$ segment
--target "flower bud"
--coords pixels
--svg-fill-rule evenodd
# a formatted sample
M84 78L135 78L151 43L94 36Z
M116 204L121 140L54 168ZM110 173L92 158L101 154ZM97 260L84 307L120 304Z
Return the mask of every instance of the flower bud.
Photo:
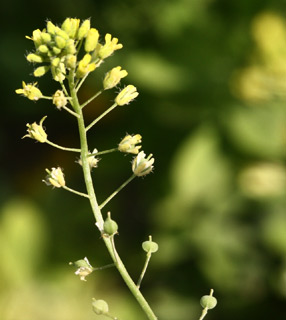
M23 138L28 137L36 140L42 143L45 143L47 140L47 135L43 127L43 122L46 118L46 116L42 118L39 124L39 126L35 121L33 124L29 124L25 125L29 128L27 130L28 134L22 137Z
M43 44L38 47L38 51L43 54L47 53L49 50L48 46L44 44Z
M33 44L37 47L42 44L42 38L41 36L42 32L38 29L37 29L33 31L32 36L33 37L26 36L26 38L30 39L35 43Z
M43 60L42 56L32 53L30 53L26 58L29 62L38 63L44 62L43 61Z
M142 150L133 160L132 165L132 169L133 173L137 176L143 176L149 174L152 170L153 168L154 158L152 158L152 154L150 154L146 159L145 156L146 156L144 152Z
M122 106L127 104L136 98L139 94L137 91L136 87L132 85L129 85L123 89L117 96L115 99L115 101L118 105Z
M89 29L86 36L84 48L86 52L90 52L95 50L96 47L98 42L99 36L98 30L94 28Z
M204 296L200 299L200 303L203 308L212 309L217 305L217 300L216 298L212 296L213 290L211 290L211 294L210 295L206 295Z
M84 38L87 34L90 29L90 21L91 20L88 19L84 20L78 30L77 39L80 40Z
M42 31L41 36L42 42L45 44L49 44L51 42L52 38L50 34L51 33L43 32Z
M75 272L76 275L79 275L80 279L80 280L84 281L88 281L84 278L87 276L92 273L95 269L92 267L87 258L86 256L84 259L78 260L74 262L71 262L68 264L73 265L78 269Z
M108 216L104 223L103 227L104 233L110 236L111 236L117 233L118 229L118 227L117 223L113 220L112 221L110 212L107 212Z
M92 300L93 300L92 304L93 310L97 315L106 314L108 313L109 309L109 307L106 301L102 300L97 300L93 298Z
M61 29L65 31L69 36L70 38L74 39L77 33L80 21L80 19L68 18L66 18L64 22L62 24Z
M138 154L141 147L142 146L137 146L135 145L142 142L142 138L140 134L137 134L132 136L130 135L126 135L119 144L118 149L121 152L136 154Z
M45 181L44 179L44 181L47 185L51 185L55 187L60 188L65 186L65 182L64 175L61 168L59 167L57 168L52 168L51 171L47 169L46 170L46 171L48 174Z
M86 53L82 60L80 60L76 73L76 77L78 78L82 78L88 73L94 71L96 67L95 63L90 63L91 59L91 55Z
M65 60L65 64L68 69L75 69L77 60L77 56L72 54L70 54L66 56Z
M112 38L111 34L106 34L105 39L105 44L101 46L99 50L98 55L102 60L110 56L114 51L122 48L123 46L122 44L118 44L118 39L116 38Z
M66 106L67 102L67 99L65 95L62 90L57 90L53 96L53 104L56 105L57 108L60 109L65 106Z
M39 66L41 67L36 68L33 73L34 76L36 77L40 77L47 73L50 68L49 66Z
M28 99L36 101L42 97L43 96L40 90L36 87L36 83L32 84L27 84L23 81L22 83L23 89L17 89L16 92L18 94L22 94L28 98Z
M54 46L52 49L52 50L55 55L59 55L61 53L61 49L57 47Z
M54 35L56 31L56 27L57 28L51 21L48 21L47 24L47 30L49 34Z
M76 49L75 45L74 40L70 39L66 42L66 45L65 50L67 54L74 54L76 53Z
M127 76L128 74L126 70L121 70L121 67L119 66L115 68L114 68L106 74L106 75L103 81L103 86L105 90L110 89L114 87L119 83L121 79Z
M64 48L66 44L66 40L60 36L56 36L55 39L56 46L60 49L63 49Z

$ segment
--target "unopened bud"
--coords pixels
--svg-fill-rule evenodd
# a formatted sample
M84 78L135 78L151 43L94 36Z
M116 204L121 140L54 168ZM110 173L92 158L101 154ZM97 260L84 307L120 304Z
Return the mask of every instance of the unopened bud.
M96 47L98 42L99 36L98 30L94 28L91 28L87 33L84 48L86 52L89 52L94 51Z
M66 106L67 102L67 99L65 95L62 90L57 90L53 96L53 104L56 105L57 108L60 109L65 106Z
M33 73L35 77L40 77L47 73L50 68L49 66L41 66L37 68L36 68Z
M32 53L31 54L27 54L29 55L25 58L30 62L37 63L39 63L43 62L43 60L42 56Z
M121 70L121 67L119 66L115 68L114 68L106 74L106 75L103 81L103 86L105 90L110 89L114 87L119 83L121 79L127 76L128 74L126 70Z
M123 89L117 96L115 99L115 101L118 105L122 106L127 104L136 98L139 94L137 91L136 87L132 85L129 85Z
M88 19L86 20L84 20L78 30L78 34L77 36L78 40L80 40L84 38L87 34L90 29L90 20Z
M136 146L136 144L138 144L142 142L142 138L140 134L138 134L131 136L132 135L127 135L123 138L119 144L118 149L121 152L136 154L138 154L141 147L142 146Z

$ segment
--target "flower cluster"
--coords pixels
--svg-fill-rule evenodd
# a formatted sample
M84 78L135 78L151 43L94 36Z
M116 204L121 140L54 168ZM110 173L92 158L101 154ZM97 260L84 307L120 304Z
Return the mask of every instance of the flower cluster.
M114 51L122 48L122 44L118 44L118 38L112 38L111 34L106 34L104 44L99 44L99 33L97 29L90 27L90 20L88 19L80 23L80 19L67 18L60 27L55 25L50 21L47 22L46 28L41 31L38 29L33 31L32 37L26 37L33 41L35 46L35 51L28 54L26 58L30 62L37 64L43 64L34 70L34 76L39 77L43 76L48 70L51 70L54 80L61 82L65 79L67 71L72 69L76 71L76 77L81 78L93 70L106 58L111 55ZM81 60L77 62L77 54L83 42L83 47L86 53Z

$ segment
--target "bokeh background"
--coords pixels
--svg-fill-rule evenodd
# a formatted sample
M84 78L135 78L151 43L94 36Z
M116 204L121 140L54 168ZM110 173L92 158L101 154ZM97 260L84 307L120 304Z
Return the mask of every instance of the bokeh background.
M25 54L32 50L32 43L24 37L37 28L44 29L47 18L59 24L67 17L89 18L102 36L108 32L119 39L125 47L107 60L81 90L80 97L82 102L100 88L104 74L112 67L120 65L130 73L120 86L133 83L141 94L132 104L115 110L89 132L90 147L101 150L114 148L126 132L143 135L143 148L146 153L153 153L156 160L154 173L129 185L106 207L119 225L120 234L116 239L118 250L135 280L139 275L145 258L140 244L151 234L161 249L154 255L142 285L142 290L161 320L198 319L201 311L198 300L213 287L219 304L207 317L211 320L270 319L281 320L286 318L286 187L285 159L286 128L286 4L284 0L261 1L195 0L123 0L119 1L73 0L28 1L11 0L1 3L0 53L1 77L0 255L0 320L55 320L104 319L91 311L91 297L108 300L112 314L121 319L146 319L114 269L101 270L91 275L86 283L80 281L68 263L87 256L94 267L111 263L99 235L88 202L63 190L53 190L41 182L45 175L45 168L63 166L68 186L84 191L80 168L74 156L22 137L25 133L26 125L47 116L45 124L50 140L66 146L78 146L75 120L63 111L59 112L45 100L34 103L15 94L22 81L33 82L32 66L25 61ZM131 174L130 157L118 153L103 156L93 175L100 203ZM111 105L115 92L107 92L85 109L87 122ZM47 96L57 89L47 75L39 80L39 87Z

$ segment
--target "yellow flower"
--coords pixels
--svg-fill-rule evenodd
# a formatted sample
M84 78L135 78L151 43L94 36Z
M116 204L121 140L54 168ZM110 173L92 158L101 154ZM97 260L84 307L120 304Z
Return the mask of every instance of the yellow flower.
M117 96L115 99L115 102L119 105L121 106L127 104L136 98L139 94L137 91L136 87L132 85L129 85L123 89Z
M141 147L142 146L137 146L135 145L142 142L142 138L140 134L137 134L132 136L130 135L126 135L119 144L118 149L121 152L136 154L138 154Z
M42 118L39 124L39 126L35 121L33 124L29 124L25 125L29 128L27 130L28 134L22 137L23 138L28 137L36 140L42 143L45 143L47 140L47 135L42 125L47 116L46 116Z
M121 79L127 76L128 74L126 70L121 70L121 68L122 67L118 66L109 71L106 75L103 81L103 86L105 90L110 89L114 87L119 83Z
M144 152L142 150L133 160L132 165L132 169L133 173L137 176L143 176L149 174L152 170L153 168L154 158L152 158L152 154L151 154L146 158L145 159L146 156Z
M110 56L114 51L122 48L123 46L122 44L118 44L118 39L116 38L112 38L111 34L106 34L105 39L105 43L99 50L98 54L99 56L102 60Z
M22 94L28 98L28 99L36 101L40 99L43 96L41 92L36 86L37 83L31 84L27 84L23 81L22 83L23 89L17 89L16 92L18 94Z
M48 174L46 178L46 180L44 180L45 183L49 185L53 185L55 187L60 188L65 186L65 182L64 175L61 168L59 167L57 168L52 168L51 171L47 169L46 170L46 171Z

